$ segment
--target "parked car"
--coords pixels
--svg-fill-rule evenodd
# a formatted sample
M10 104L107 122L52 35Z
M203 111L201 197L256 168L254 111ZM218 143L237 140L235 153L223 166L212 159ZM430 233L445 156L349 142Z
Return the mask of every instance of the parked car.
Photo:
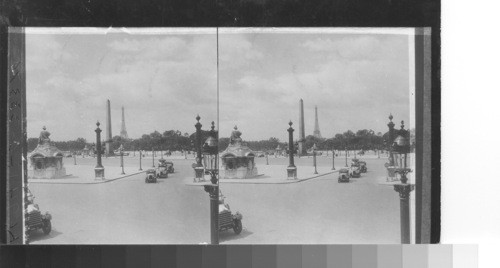
M350 180L350 174L349 169L343 168L344 169L340 169L339 172L338 182L340 183L345 182L349 182Z
M219 231L224 231L232 228L235 233L236 234L240 234L242 230L242 218L243 216L238 212L234 213L233 215L231 211L229 205L224 203L224 201L225 197L223 196L221 192L219 192Z
M166 166L168 173L174 173L174 166L173 162L168 161L164 162L166 163Z
M359 161L360 167L360 172L362 173L366 173L367 171L367 166L365 161Z
M158 164L157 175L160 178L168 178L168 168L165 159L160 159Z
M114 153L114 155L119 156L120 156L120 150L115 150ZM125 156L129 156L131 154L129 152L123 151L123 155Z
M351 164L350 172L350 176L353 178L359 178L361 177L361 173L359 165L355 165Z
M350 172L350 176L353 178L360 178L361 176L361 165L359 159L354 158L354 159L351 160Z
M145 182L148 183L156 183L157 181L157 174L155 169L149 169L146 171L146 175Z
M27 204L27 215L25 220L26 222L26 228L30 231L34 231L42 228L44 234L47 235L51 232L51 221L52 217L50 213L46 211L43 215L41 212L38 205L34 203L34 196L28 189Z

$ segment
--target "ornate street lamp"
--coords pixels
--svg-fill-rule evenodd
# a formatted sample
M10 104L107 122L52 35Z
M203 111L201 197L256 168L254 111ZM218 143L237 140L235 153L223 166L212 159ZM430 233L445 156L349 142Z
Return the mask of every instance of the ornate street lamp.
M202 150L201 145L202 147L201 134L201 130L202 124L198 121L201 119L199 115L198 114L196 118L197 122L195 125L196 131L196 143L195 141L196 146L196 150L197 154L196 159L196 163L194 168L195 172L195 175L194 182L199 181L197 182L204 180L204 169L202 163Z
M401 121L401 128L398 132L398 136L394 141L392 148L394 153L399 154L402 160L402 166L395 168L395 172L400 174L401 178L401 183L394 185L394 190L399 193L400 201L400 208L401 230L401 244L410 244L410 225L409 204L410 194L412 190L414 190L415 185L407 184L408 180L406 176L412 170L407 167L407 155L410 151L410 145L408 137L408 131L404 129L404 121Z
M204 185L205 191L209 193L210 199L210 208L211 244L219 244L219 231L218 224L219 208L218 210L219 202L219 195L218 172L219 172L218 165L218 146L217 133L214 129L214 122L212 122L212 125L209 137L208 137L203 146L203 160L205 168L205 172L210 175L210 184Z
M289 144L288 142L289 148L289 165L287 168L287 178L290 179L297 179L297 168L294 164L293 142L293 134L294 130L292 127L293 124L290 120L288 130L287 130L289 134Z
M155 165L154 161L155 153L154 148L152 148L152 163L153 161L152 166L154 169Z
M124 168L124 160L123 158L124 154L123 150L124 151L123 145L120 145L119 149L120 155L120 161L122 170L121 175L125 175Z
M142 150L139 150L139 162L140 168L139 166L139 171L142 171Z
M395 124L392 121L393 117L391 113L388 118L390 119L390 121L387 125L389 129L389 134L388 132L389 138L388 136L389 156L389 161L388 165L390 166L394 166L394 162L393 153L392 143L394 140L394 128Z
M313 151L313 162L315 170L314 169L314 174L318 174L317 169L316 156L316 152L317 148L316 144L314 144L312 149Z
M95 168L95 179L102 180L106 179L105 178L104 173L105 175L105 170L102 164L101 153L101 138L100 133L103 131L99 128L100 124L98 120L96 124L97 126L96 130L95 128L96 136L96 140L97 160L97 164Z
M347 152L347 147L345 147L345 167L348 167L348 163Z
M332 170L336 170L335 167L335 151L333 147L332 148Z

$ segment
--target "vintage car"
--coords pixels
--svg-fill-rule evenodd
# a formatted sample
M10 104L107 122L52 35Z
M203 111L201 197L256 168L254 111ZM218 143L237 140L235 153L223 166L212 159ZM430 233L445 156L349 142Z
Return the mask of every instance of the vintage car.
M148 183L156 183L157 181L157 174L155 169L149 169L146 171L146 175L145 182Z
M233 215L231 211L229 205L224 203L224 201L225 197L223 196L221 192L219 192L219 231L224 231L232 228L235 233L236 234L240 234L242 230L242 215L238 212L234 213Z
M173 162L168 161L164 159L160 159L159 162L158 166L162 168L162 170L164 170L168 173L174 173L174 166Z
M342 169L340 169L339 172L338 182L340 183L343 182L349 182L350 180L350 174L348 169L344 168Z
M366 173L367 171L367 166L365 161L359 161L360 167L360 172L362 173Z
M168 161L164 162L166 163L166 165L168 173L174 173L174 166L173 162Z
M52 217L50 213L46 211L43 215L41 212L38 205L34 203L34 197L28 189L27 204L27 210L26 223L26 227L28 231L32 231L42 229L44 234L47 235L51 232L51 221Z
M158 178L168 178L168 167L165 159L160 159L158 164L157 173Z
M359 159L352 159L350 170L350 176L353 178L360 178L361 176L360 164Z

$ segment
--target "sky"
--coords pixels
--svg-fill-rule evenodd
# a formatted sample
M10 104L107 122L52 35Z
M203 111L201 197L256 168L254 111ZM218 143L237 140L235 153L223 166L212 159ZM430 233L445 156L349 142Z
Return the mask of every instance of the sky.
M182 31L170 30L141 33L116 30L103 34L104 29L83 34L83 30L27 30L26 48L27 52L27 104L28 137L37 137L44 125L51 134L52 141L71 140L82 137L90 141L95 140L95 124L98 119L104 131L106 116L106 100L110 98L111 106L113 136L119 135L121 123L121 106L125 107L125 122L129 137L136 138L154 131L177 130L190 133L195 132L196 115L200 113L203 129L209 129L210 121L217 121L218 108L220 137L228 137L236 124L245 140L258 140L276 137L283 141L287 140L288 121L292 121L298 130L299 100L304 99L305 127L306 136L312 134L314 127L314 107L318 106L319 127L323 136L328 138L348 130L371 129L378 133L387 131L388 114L392 112L397 127L401 120L409 121L410 116L410 94L413 71L410 67L411 39L405 34L380 34L353 32L313 32L305 30L288 32L220 29L218 41L215 27L192 31L186 28ZM219 65L219 93L217 99L217 64ZM220 59L217 63L217 45Z
M389 113L393 114L396 127L399 128L401 120L405 120L407 125L410 118L410 96L409 35L379 34L324 33L249 33L244 31L236 33L227 31L220 34L220 127L221 135L229 135L234 125L238 126L244 140L266 139L270 137L276 137L283 141L288 141L288 122L292 120L295 131L294 138L298 139L299 117L299 99L304 100L305 135L312 135L314 128L314 106L318 107L319 126L322 136L328 138L348 130L371 129L377 132L386 133Z
M119 135L121 127L121 106L125 108L125 123L129 138L136 138L154 131L177 130L190 133L195 132L196 114L200 114L202 121L209 122L217 119L217 96L216 77L217 58L215 29L207 30L208 34L132 34L117 32L105 34L27 34L26 42L27 54L27 107L28 137L37 137L44 124L51 133L51 140L73 140L80 136L90 141L95 140L96 121L101 121L101 129L105 129L107 99L111 101L112 135Z

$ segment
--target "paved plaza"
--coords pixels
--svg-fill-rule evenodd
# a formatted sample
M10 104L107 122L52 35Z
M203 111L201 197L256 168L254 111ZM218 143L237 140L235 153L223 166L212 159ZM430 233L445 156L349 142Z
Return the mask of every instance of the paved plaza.
M384 164L388 159L369 156L362 158L367 162L368 172L348 183L337 183L337 173L331 170L332 160L331 155L318 157L318 171L321 176L315 177L311 157L294 158L300 174L309 179L294 183L230 183L221 181L221 190L233 212L239 211L243 216L243 232L238 236L231 230L220 233L220 242L224 244L275 244L370 243L400 243L399 214L399 197L392 187L379 183L386 174ZM202 186L187 185L185 180L193 178L192 158L176 157L168 158L174 163L175 173L155 184L145 184L144 173L138 173L139 155L125 157L125 175L105 183L46 183L31 181L29 186L42 212L49 211L53 216L51 233L46 236L40 231L31 233L31 244L194 244L210 242L209 215L209 197ZM90 169L80 177L91 176L95 165L95 158L78 158L76 167L73 158L64 158L67 170ZM256 165L262 172L287 164L289 159L269 157L269 167L266 163L266 158L256 158ZM109 175L121 172L119 157L103 158L103 164ZM142 167L145 171L152 166L152 157L142 158ZM340 157L335 159L336 170L345 165L345 160ZM93 181L92 177L79 179ZM282 177L286 182L286 169Z

